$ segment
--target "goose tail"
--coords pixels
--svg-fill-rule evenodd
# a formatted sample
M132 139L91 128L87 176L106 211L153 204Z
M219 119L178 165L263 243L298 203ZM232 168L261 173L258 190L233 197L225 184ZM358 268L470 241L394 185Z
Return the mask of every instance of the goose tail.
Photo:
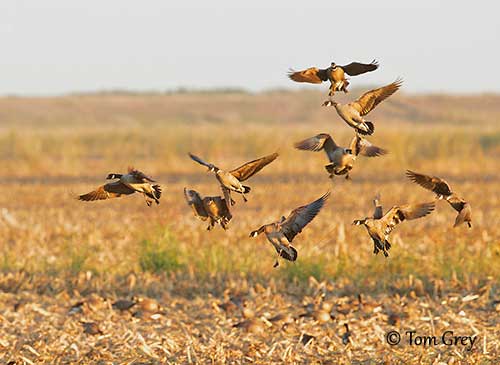
M162 191L160 185L156 185L158 184L152 186L153 190L153 195L155 199L155 200L159 201L159 200L161 196Z
M374 131L375 128L373 123L369 121L364 121L366 122L362 123L363 129L359 128L357 128L358 133L362 134L363 135L372 135Z

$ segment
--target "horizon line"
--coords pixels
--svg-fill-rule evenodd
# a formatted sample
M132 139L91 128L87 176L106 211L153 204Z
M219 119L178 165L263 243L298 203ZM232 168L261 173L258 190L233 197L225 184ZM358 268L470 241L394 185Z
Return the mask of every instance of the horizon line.
M162 89L150 89L114 87L97 89L68 91L57 93L0 93L0 98L46 98L76 96L107 95L127 95L131 96L150 95L168 95L191 94L242 94L255 95L280 92L283 93L294 93L307 92L322 93L316 88L303 86L298 88L286 87L273 87L254 90L242 87L225 86L219 87L200 87L180 86L178 87ZM467 92L446 90L436 91L414 91L408 92L403 89L402 92L407 95L414 96L429 96L436 95L459 96L484 96L488 95L495 96L500 95L500 91L494 91L488 90ZM376 85L365 85L359 87L351 88L348 94L355 94L370 90L377 87Z

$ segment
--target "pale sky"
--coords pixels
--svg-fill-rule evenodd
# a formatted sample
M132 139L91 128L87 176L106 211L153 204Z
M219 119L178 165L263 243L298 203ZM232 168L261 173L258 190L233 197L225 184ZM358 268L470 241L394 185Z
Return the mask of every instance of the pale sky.
M255 91L279 87L298 89L303 85L293 83L286 78L288 68L302 69L311 66L327 67L332 60L341 65L356 61L368 62L376 58L381 66L376 72L351 78L351 87L390 83L398 76L404 77L406 92L453 92L457 93L500 92L500 2L493 0L466 1L344 0L311 1L233 0L135 0L1 0L0 6L0 95L46 95L72 92L116 89L165 91L179 87L202 88L240 87Z

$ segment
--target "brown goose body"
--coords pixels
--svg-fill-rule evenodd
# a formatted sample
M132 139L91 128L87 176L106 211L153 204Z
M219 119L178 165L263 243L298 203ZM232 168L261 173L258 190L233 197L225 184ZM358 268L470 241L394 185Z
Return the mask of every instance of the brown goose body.
M184 187L184 193L186 201L193 211L194 215L203 221L209 220L209 225L206 230L211 230L216 224L220 224L223 229L226 230L231 219L233 218L227 206L225 199L218 196L211 196L202 198L200 194L194 190L190 190Z
M259 234L264 233L267 239L273 246L276 250L279 256L289 261L294 261L297 259L298 255L297 251L294 247L290 245L284 233L282 232L280 224L286 220L283 216L280 221L268 224L262 226L257 230L251 233L249 237L254 237ZM276 263L275 266L279 266Z
M330 82L329 95L331 97L338 91L348 92L347 88L349 83L345 75L355 76L378 69L378 63L374 59L370 64L366 64L355 62L343 66L337 65L333 62L331 64L329 68L323 69L315 67L311 67L307 69L299 71L290 70L288 77L295 82L301 82L317 84L328 81Z
M142 193L146 196L154 201L159 205L159 200L161 193L158 185L154 184L155 180L154 180L143 173L130 167L127 174L121 176L119 181L134 191Z
M381 217L382 211L382 207L379 201L380 197L378 196L374 199L375 209L373 216L352 221L354 225L364 225L369 235L372 239L374 244L374 249L373 253L376 254L381 250L386 258L391 247L389 240L390 234L398 224L406 220L411 220L423 217L431 213L435 208L435 203L433 202L416 204L409 204L398 206L394 206L383 215Z
M469 228L472 228L472 212L470 204L468 203L462 198L453 193L446 197L446 200L458 213L454 223L454 228L466 222Z
M215 176L222 186L230 190L238 193L243 194L250 192L251 188L244 185L235 176L228 172L221 170L215 170Z
M342 147L336 144L332 137L328 134L322 133L315 136L296 143L295 144L295 148L302 150L308 150L317 152L323 150L326 154L330 162L325 168L328 172L331 179L335 175L346 175L347 180L349 177L349 173L352 169L355 161L358 155L373 157L384 155L387 151L379 147L373 145L364 138L356 134L352 139L349 147Z
M332 178L336 175L345 175L345 178L348 179L350 178L349 172L351 171L354 165L355 159L356 161L356 156L350 153L344 151L344 152L337 151L333 157L334 157L330 164L324 166L326 170L329 174L329 177Z
M334 101L330 100L324 102L323 106L334 106L339 116L350 126L356 130L356 132L365 135L369 135L373 134L375 128L372 122L366 120L364 117L365 116L384 100L396 92L402 86L402 79L397 79L396 81L380 88L368 91L355 101L347 104L340 104Z
M328 192L318 199L308 204L295 209L291 212L286 219L283 215L279 221L264 225L258 229L250 233L250 237L255 237L262 233L266 235L267 240L271 243L278 253L278 257L281 257L289 261L295 261L298 255L297 250L290 244L293 240L295 236L301 232L303 228L313 220L319 212L331 193ZM274 267L277 267L280 263L276 260Z
M431 176L419 173L407 169L406 175L409 179L428 190L432 191L436 194L436 198L446 200L452 208L456 210L458 214L455 220L454 227L458 226L465 223L466 223L470 229L472 226L472 211L469 203L452 191L450 185L445 180L435 176Z

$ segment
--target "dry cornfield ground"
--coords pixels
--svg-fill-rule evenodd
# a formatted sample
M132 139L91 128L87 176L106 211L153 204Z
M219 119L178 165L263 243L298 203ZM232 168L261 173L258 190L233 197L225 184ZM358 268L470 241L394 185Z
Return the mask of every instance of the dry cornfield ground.
M325 155L294 150L293 143L321 132L331 133L339 144L347 144L353 134L332 109L320 108L325 95L309 91L271 93L211 92L140 95L117 93L40 98L0 98L0 240L0 363L156 364L205 363L439 364L500 364L500 203L500 96L396 95L372 113L376 133L369 140L391 152L386 157L358 159L349 182L338 176L332 182L324 171ZM372 255L372 243L363 227L351 226L352 220L372 213L372 197L379 191L385 210L398 203L432 201L433 194L409 182L403 174L406 169L442 176L473 205L473 228L452 228L456 213L444 202L438 202L436 211L424 219L402 223L393 234L389 258ZM237 196L229 231L206 231L206 223L195 219L182 196L184 186L206 195L220 194L213 175L187 157L189 150L227 169L277 150L281 157L249 181L253 189L246 204ZM284 262L273 270L274 252L264 237L248 238L249 232L330 190L333 195L319 215L294 241L300 255L295 263ZM108 173L124 171L131 164L156 178L165 187L160 206L148 207L138 195L102 202L83 203L74 198L100 185ZM446 330L461 336L475 336L474 346L441 343ZM409 344L410 330L413 336L436 336L437 344ZM390 330L401 333L401 343L391 347L385 337ZM122 298L137 304L123 311L112 305ZM352 90L346 98L353 98L360 90Z

